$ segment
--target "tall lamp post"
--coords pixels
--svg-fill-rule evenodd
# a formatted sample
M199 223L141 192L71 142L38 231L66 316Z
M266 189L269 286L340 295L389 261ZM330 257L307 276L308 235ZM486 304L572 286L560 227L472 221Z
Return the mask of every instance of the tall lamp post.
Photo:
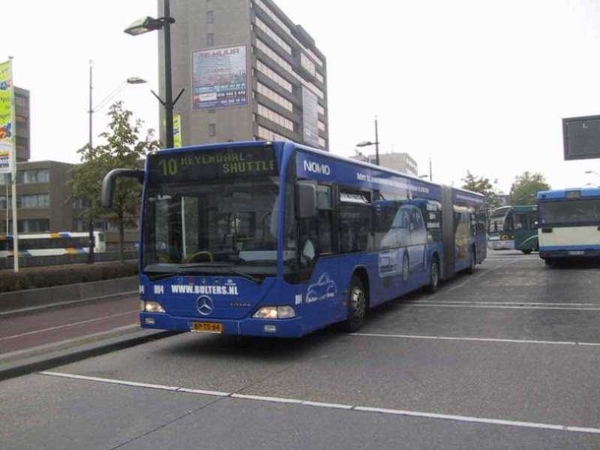
M93 147L93 114L104 106L123 90L128 84L143 84L147 81L138 77L129 77L97 104L95 108L93 106L93 98L92 94L93 90L93 68L92 61L90 61L89 76L89 108L88 112L89 116L89 122L88 147L90 151ZM93 234L94 228L94 224L90 213L88 228L89 232L89 249L87 261L88 264L93 264L94 260L94 238Z
M364 147L374 145L375 147L375 163L378 167L380 165L379 156L379 142L380 144L378 137L378 124L377 117L375 117L375 122L374 120L375 128L375 140L374 142L370 141L363 141L357 144L356 143L356 147Z
M162 29L164 34L164 54L165 100L163 101L157 94L153 92L154 95L165 108L166 136L166 148L174 148L174 142L173 111L176 103L185 90L182 89L177 98L173 101L172 94L171 45L170 32L170 28L171 24L175 23L175 19L170 16L170 0L164 0L163 7L163 11L164 17L156 19L148 16L133 22L124 32L133 36L137 36L145 33Z

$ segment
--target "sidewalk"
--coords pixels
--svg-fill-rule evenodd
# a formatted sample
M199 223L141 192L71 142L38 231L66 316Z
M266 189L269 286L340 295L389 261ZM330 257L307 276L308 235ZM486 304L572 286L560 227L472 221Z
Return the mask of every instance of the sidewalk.
M124 289L124 284L121 292L93 297L72 299L74 295L65 295L65 301L57 301L56 294L52 297L44 290L39 290L38 295L26 295L21 297L24 301L19 303L17 307L7 307L7 301L0 311L0 380L19 376L117 350L175 334L176 333L141 329L138 322L139 304L139 297L137 293ZM76 288L72 285L69 289L74 292L99 292L98 287L86 289L87 283ZM137 286L137 280L132 280L133 285Z

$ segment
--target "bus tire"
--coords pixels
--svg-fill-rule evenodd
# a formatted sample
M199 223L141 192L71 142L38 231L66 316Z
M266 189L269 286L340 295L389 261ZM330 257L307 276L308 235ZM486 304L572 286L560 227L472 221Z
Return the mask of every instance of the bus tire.
M523 254L528 255L532 253L532 249L523 249L525 250L521 250Z
M548 266L552 266L554 264L554 260L550 258L546 258L545 260L544 258L545 265Z
M474 273L476 266L476 252L475 248L472 247L469 253L469 266L466 272L470 274Z
M352 278L349 292L348 303L348 311L347 318L343 325L343 329L348 332L355 332L359 330L365 321L367 306L367 295L362 280L356 274Z
M427 291L431 293L435 293L438 289L439 285L440 274L440 270L439 261L437 256L433 256L430 264L429 277L429 283L427 287Z
M408 281L408 279L410 271L410 262L408 254L405 252L403 256L402 269L401 275L403 283Z

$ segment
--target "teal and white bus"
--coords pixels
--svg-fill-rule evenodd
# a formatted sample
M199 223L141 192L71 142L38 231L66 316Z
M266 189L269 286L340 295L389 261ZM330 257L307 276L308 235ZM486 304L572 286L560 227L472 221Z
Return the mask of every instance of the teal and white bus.
M542 191L538 193L539 238L540 256L549 266L555 262L575 258L600 258L600 188L584 188L576 189Z

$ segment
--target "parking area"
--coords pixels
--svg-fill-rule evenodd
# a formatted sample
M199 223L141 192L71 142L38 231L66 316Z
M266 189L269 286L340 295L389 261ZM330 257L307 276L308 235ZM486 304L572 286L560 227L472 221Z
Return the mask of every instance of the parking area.
M320 448L599 448L600 438L600 268L591 265L550 269L535 255L524 255L513 252L493 252L473 275L462 275L443 285L436 294L415 293L374 310L361 332L349 335L330 328L300 340L270 340L182 334L43 372L0 383L0 438L5 448L76 448L84 438L88 448Z

